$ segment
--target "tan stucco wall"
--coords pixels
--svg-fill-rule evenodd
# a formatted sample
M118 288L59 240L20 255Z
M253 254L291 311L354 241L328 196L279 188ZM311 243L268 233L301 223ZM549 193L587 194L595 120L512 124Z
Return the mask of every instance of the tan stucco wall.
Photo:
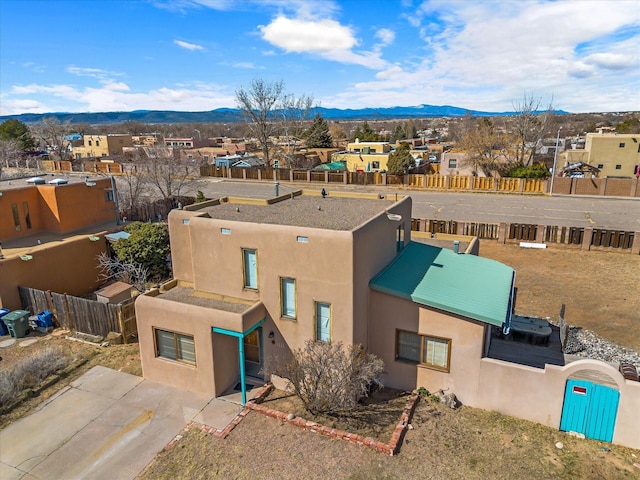
M87 235L76 239L48 244L36 247L29 253L33 258L27 262L17 256L0 260L0 306L12 309L22 308L17 286L22 286L79 296L92 292L102 283L98 278L100 272L97 266L96 257L107 250L107 244L102 234L95 234L101 237L99 241L90 241Z
M632 178L634 174L634 167L640 163L640 152L639 147L640 135L636 134L600 134L590 133L586 135L585 149L588 153L588 163L594 166L603 165L598 177L619 176ZM616 165L621 165L621 169L615 169ZM618 146L624 142L624 147Z
M468 402L470 406L490 410L540 423L558 429L560 424L566 381L571 374L584 370L595 370L607 374L616 384L620 393L620 400L613 439L614 443L638 449L640 445L640 383L625 380L617 370L608 364L595 360L582 360L563 366L546 365L545 370L487 358L483 358L480 364L479 385L479 394L476 401Z
M353 343L360 344L368 348L371 330L369 326L369 283L374 276L391 263L398 253L396 244L398 227L404 226L404 244L407 245L411 239L411 215L412 201L410 197L404 197L394 207L389 209L389 213L400 215L402 219L400 222L388 219L386 213L382 213L356 230L353 235L354 264L353 271Z
M160 297L152 297L143 295L137 298L135 305L140 345L145 347L140 349L143 374L145 378L191 391L212 395L221 394L228 386L230 374L225 373L224 370L230 370L238 374L238 346L237 339L231 336L217 335L212 334L212 311L206 308L165 300ZM155 348L154 328L161 329L194 336L196 359L196 366L156 357ZM214 376L214 352L218 353L216 349L220 349L220 360L222 364L218 370L224 369L219 379ZM216 311L216 316L223 324L226 316L231 317L238 316L227 312Z
M370 351L383 359L385 363L385 385L396 388L409 389L424 387L431 391L443 389L446 393L454 393L463 404L471 404L477 397L477 379L479 375L485 335L485 324L420 306L411 301L372 291L370 313L372 332L370 346ZM395 342L397 329L438 337L451 339L450 369L448 373L426 367L395 360Z

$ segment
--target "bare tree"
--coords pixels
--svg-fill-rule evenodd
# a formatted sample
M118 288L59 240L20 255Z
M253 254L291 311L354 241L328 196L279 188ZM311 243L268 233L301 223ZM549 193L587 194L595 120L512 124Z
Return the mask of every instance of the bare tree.
M486 176L493 176L494 173L504 171L511 166L509 151L510 140L508 135L499 128L495 126L493 121L488 118L482 118L475 128L468 127L465 133L463 134L459 143L459 147L466 151L466 158L463 164L471 168L475 171L481 170Z
M307 341L304 347L293 351L289 361L277 367L273 373L290 381L290 387L303 403L306 409L312 413L344 413L355 408L359 400L367 396L372 385L382 386L381 375L384 369L384 362L374 355L366 353L360 345L343 346L342 342L330 343Z
M262 151L264 160L268 166L270 163L270 155L269 148L270 138L278 132L279 126L275 115L278 104L282 99L284 87L284 83L281 81L273 83L268 83L261 79L254 79L251 83L250 87L246 90L242 87L236 91L236 100L238 108L242 111L247 121L249 131L252 136L256 138Z
M534 97L525 93L521 102L514 103L513 106L515 114L510 120L510 132L516 145L515 152L515 163L518 165L529 166L532 160L537 145L545 136L550 128L554 118L553 98L549 103L545 110L541 112L542 104L542 99Z
M102 252L97 257L98 266L100 270L99 280L108 281L112 280L124 282L130 284L141 293L145 292L148 275L147 269L139 263L126 263L116 258L111 258L107 252Z
M34 135L46 146L50 146L58 157L62 160L66 160L71 157L71 153L68 148L70 141L66 139L67 135L73 132L70 122L61 123L56 117L44 117L41 122L32 128Z
M122 174L117 177L118 189L118 203L121 208L127 210L132 210L144 203L143 200L149 193L149 183L148 179L140 167L146 163L141 159L146 158L140 149L136 149L133 163L122 163Z
M156 146L152 147L143 147L147 157L141 163L142 170L147 182L151 185L156 188L163 198L173 198L182 195L188 188L192 188L197 182L196 176L200 173L196 170L200 167L181 153L180 148L161 146Z
M22 153L21 147L18 141L13 139L8 140L0 140L0 178L2 175L2 171L3 167L9 168L12 166L17 166Z
M310 112L313 105L313 97L304 95L298 98L290 94L282 96L281 103L279 108L282 118L281 126L285 141L284 155L289 165L291 164L300 142L300 139L305 130L305 125L308 121Z

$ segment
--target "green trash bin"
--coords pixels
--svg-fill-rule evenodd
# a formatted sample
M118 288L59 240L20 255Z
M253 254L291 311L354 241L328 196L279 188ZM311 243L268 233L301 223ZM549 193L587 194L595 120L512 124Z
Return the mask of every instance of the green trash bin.
M20 310L16 310L7 314L2 318L11 336L15 338L22 338L26 336L29 331L29 326L28 319L30 315L30 311Z

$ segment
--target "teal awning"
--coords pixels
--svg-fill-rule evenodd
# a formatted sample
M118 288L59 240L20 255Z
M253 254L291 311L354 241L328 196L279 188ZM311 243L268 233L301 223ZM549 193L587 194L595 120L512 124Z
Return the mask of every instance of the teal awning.
M374 290L409 300L419 304L495 325L500 326L510 318L511 304L515 271L511 268L499 262L469 254L457 254L450 250L415 242L411 242L390 265L377 275L370 283L370 287Z

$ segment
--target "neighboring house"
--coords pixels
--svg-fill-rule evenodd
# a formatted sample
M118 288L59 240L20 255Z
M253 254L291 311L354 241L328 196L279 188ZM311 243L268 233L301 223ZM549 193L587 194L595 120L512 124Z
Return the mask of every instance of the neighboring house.
M0 240L7 240L47 232L64 234L87 226L115 219L115 208L111 180L107 178L92 178L89 183L82 177L63 178L67 183L57 184L50 183L54 178L44 177L41 184L28 183L23 180L3 181L0 186Z
M408 390L420 387L454 393L463 404L495 410L565 430L574 408L599 411L602 405L564 407L563 397L574 389L574 375L594 370L611 379L606 385L590 384L584 390L603 389L617 400L606 405L608 429L602 439L639 448L640 383L625 380L612 366L588 359L564 365L544 365L544 369L525 366L489 356L494 332L509 332L513 320L515 271L497 261L411 241L411 197L392 200L375 195L342 194L330 191L325 199L317 192L300 191L268 200L222 198L172 211L169 218L174 280L138 298L136 308L143 375L148 379L218 397L238 383L246 402L246 384L267 379L275 364L308 340L359 344L385 361L385 385Z
M357 138L356 141L348 144L346 151L334 153L331 158L331 162L344 162L348 171L353 172L361 172L368 171L375 172L386 171L388 168L387 164L392 150L390 142L360 142Z
M633 178L637 171L637 167L640 163L640 134L589 133L588 132L584 145L584 149L568 150L558 155L558 171L561 166L581 162L586 163L600 170L599 177L618 177Z
M73 146L72 152L73 158L77 160L84 158L112 156L123 155L123 149L133 146L132 136L127 134L109 134L107 135L85 135L83 138L83 146Z
M265 165L264 161L256 155L250 154L245 155L228 155L216 157L212 160L208 162L218 167L222 166L225 167L240 167L244 168L257 167L264 167Z
M86 295L100 285L96 256L108 249L102 234L105 230L116 226L113 196L110 178L97 178L65 177L66 184L50 184L48 180L40 184L27 184L24 180L0 181L0 239L5 259L0 259L0 306L18 310L24 306L19 294L18 285L74 295Z
M167 137L164 141L165 146L169 147L186 148L197 148L210 146L214 145L212 141L208 139L197 139L193 137L177 138Z

